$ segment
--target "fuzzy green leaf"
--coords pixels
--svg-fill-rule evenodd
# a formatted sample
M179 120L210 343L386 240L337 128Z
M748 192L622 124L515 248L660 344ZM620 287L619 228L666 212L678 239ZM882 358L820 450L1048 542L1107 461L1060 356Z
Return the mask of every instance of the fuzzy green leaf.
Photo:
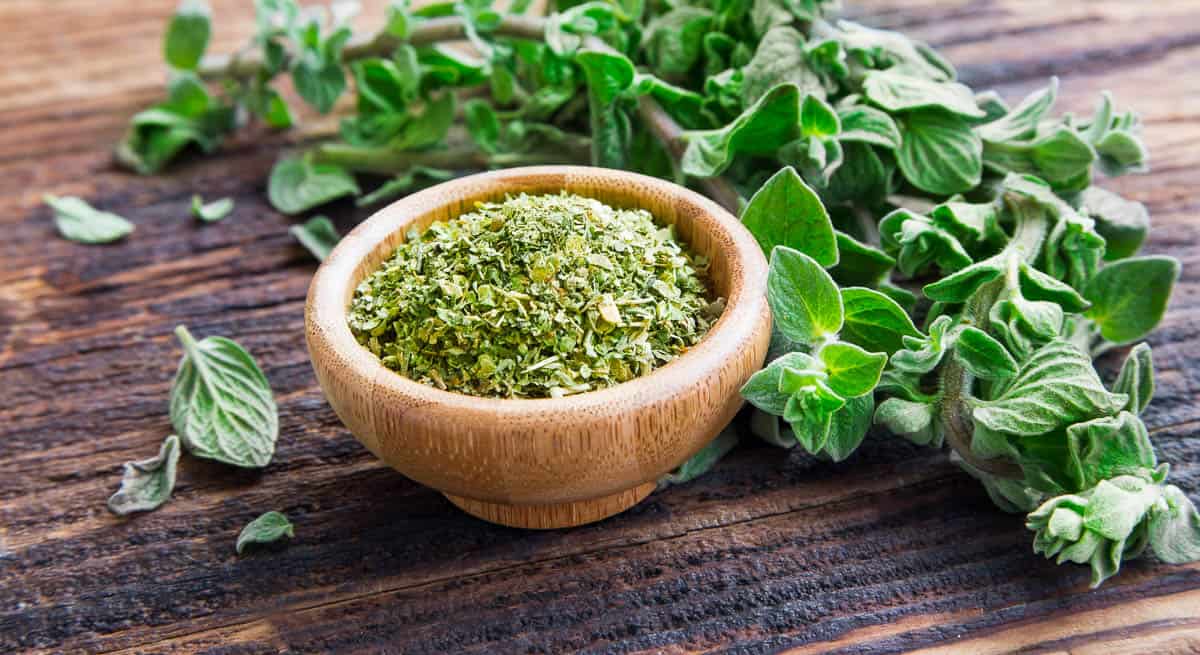
M900 131L892 117L876 108L865 105L854 105L846 108L839 109L838 113L841 123L841 131L837 138L842 141L856 141L891 149L897 149L902 142Z
M935 194L948 195L967 191L979 185L982 174L982 143L978 136L963 118L939 109L926 109L907 113L900 120L903 141L896 153L898 164L906 179L919 189Z
M1167 508L1155 511L1150 522L1150 544L1156 556L1164 562L1175 564L1194 562L1200 559L1200 515L1193 504L1180 489L1172 485L1167 485L1163 490L1162 498Z
M981 330L969 326L963 328L958 334L954 344L956 357L966 370L976 377L988 380L1006 379L1016 374L1019 366L1002 344Z
M216 222L228 216L234 208L234 203L233 199L228 197L219 199L210 203L204 203L201 195L193 195L191 209L194 216L206 222Z
M700 177L711 177L723 173L739 154L771 155L782 145L797 137L799 126L800 96L797 86L785 83L772 89L734 120L720 129L684 132L688 144L681 161L681 169L685 174Z
M843 309L839 290L836 284L820 264L807 255L791 248L780 246L771 252L768 280L768 302L771 308L775 323L784 336L799 343L810 345L839 332L843 323Z
M1150 222L1148 211L1142 203L1128 200L1112 192L1093 186L1083 191L1079 197L1080 209L1095 221L1095 229L1105 240L1104 260L1113 261L1135 255L1141 247L1149 230Z
M178 436L170 435L162 444L157 455L145 460L125 462L121 488L108 499L109 510L117 515L123 516L131 513L149 511L157 508L169 499L175 485L177 465L180 454L180 442Z
M780 84L794 84L803 95L814 94L825 95L819 76L810 68L804 48L804 38L791 26L781 26L769 30L759 43L752 60L742 69L743 80L742 89L743 102L747 106L752 105L771 89Z
M184 354L172 384L170 396L170 415L172 423L187 449L194 455L245 468L263 468L269 463L273 455L278 434L278 412L268 381L250 354L237 343L224 337L211 336L197 342L182 324L175 331L183 347Z
M206 2L199 0L184 0L179 6L169 24L164 40L164 56L168 64L177 70L195 70L199 63L207 47L211 31L211 11Z
M658 480L658 486L662 487L687 483L705 474L738 443L739 439L736 431L732 425L727 427L702 449L679 466Z
M1123 475L1144 475L1157 466L1157 460L1145 426L1140 419L1128 412L1124 411L1114 417L1106 417L1072 425L1067 428L1067 436L1069 463L1067 468L1077 491L1094 486L1103 480Z
M1113 392L1128 395L1129 401L1125 408L1132 413L1140 415L1149 404L1153 396L1155 388L1154 373L1151 349L1149 345L1142 343L1132 348L1125 360L1113 387Z
M870 427L875 407L874 397L871 393L857 397L848 399L844 407L833 414L828 435L824 444L822 452L835 462L843 461L860 446Z
M827 383L832 390L844 398L854 398L870 393L878 383L884 367L887 362L887 355L883 353L872 353L850 343L835 342L826 345L819 351L818 355L829 377Z
M53 209L56 228L63 237L75 242L87 244L102 244L116 241L130 234L134 229L134 225L122 217L115 214L95 209L85 201L76 197L62 197L46 194L42 200Z
M954 82L937 82L897 72L887 70L870 72L863 81L863 92L870 101L892 114L921 109L940 109L945 113L967 118L982 118L986 115L976 104L972 93L968 87Z
M884 294L874 290L860 287L850 287L841 290L844 312L844 323L839 338L873 352L883 352L891 355L904 347L903 337L921 337L908 315L899 304Z
M284 537L294 538L294 526L282 513L275 511L269 511L256 518L244 527L237 538L236 551L240 556L247 546L253 544L262 544L274 542Z
M741 221L754 236L767 256L778 246L785 246L807 254L824 267L838 264L838 249L833 227L827 212L815 193L791 167L785 167L772 176L754 195L742 213Z
M289 231L319 262L325 260L341 238L331 221L326 216L315 216L301 225L292 226Z
M357 195L360 191L352 175L341 167L325 164L314 164L302 158L286 158L277 162L272 170L268 185L268 196L271 203L276 209L286 214L296 214L346 195Z
M1086 315L1097 323L1104 338L1113 343L1127 343L1142 338L1156 326L1164 314L1172 289L1180 271L1179 261L1167 256L1148 256L1121 260L1103 267L1091 280L1085 290L1084 295L1092 304Z

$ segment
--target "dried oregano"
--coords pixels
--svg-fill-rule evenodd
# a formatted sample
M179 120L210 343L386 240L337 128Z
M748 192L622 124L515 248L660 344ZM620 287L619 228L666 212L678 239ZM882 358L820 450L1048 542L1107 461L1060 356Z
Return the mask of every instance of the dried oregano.
M708 330L723 303L709 301L706 282L707 259L690 253L675 237L672 227L659 227L647 210L616 209L596 200L564 193L560 195L518 195L499 203L478 203L475 211L451 221L435 223L421 234L412 233L385 263L358 286L351 305L349 324L358 340L393 370L422 383L473 395L504 397L557 397L607 387L647 373L695 345Z

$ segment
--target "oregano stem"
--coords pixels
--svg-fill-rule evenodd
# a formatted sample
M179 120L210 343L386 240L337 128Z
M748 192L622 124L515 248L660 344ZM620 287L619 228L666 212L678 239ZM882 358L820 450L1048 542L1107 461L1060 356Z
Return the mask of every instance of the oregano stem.
M472 147L460 147L442 150L408 151L385 148L358 147L338 142L319 144L308 153L314 163L336 165L355 172L389 175L405 172L415 166L453 170L480 169L545 164L583 164L589 160L589 154L568 148L560 148L555 150L524 153L506 153L490 154Z

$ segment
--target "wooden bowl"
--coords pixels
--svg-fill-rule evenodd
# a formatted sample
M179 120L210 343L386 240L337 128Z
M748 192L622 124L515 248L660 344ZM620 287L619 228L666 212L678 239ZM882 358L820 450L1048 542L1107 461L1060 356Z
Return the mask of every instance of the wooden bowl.
M407 476L437 490L466 512L488 521L522 528L559 528L593 522L630 508L653 490L656 480L700 450L729 422L742 404L739 388L763 363L771 332L766 293L767 264L756 241L733 216L702 195L663 180L617 170L583 167L554 166L510 169L456 179L405 197L373 215L340 241L311 282L306 309L307 343L318 381L339 418L372 453ZM514 193L556 193L563 190L598 199L614 206L647 208L659 222L675 224L680 237L711 260L710 277L716 292L728 301L722 316L697 346L647 375L609 388L556 399L493 399L448 392L407 379L386 367L354 338L347 324L347 310L356 286L390 256L411 226L422 230L435 221L452 219L473 209L476 202L497 200Z

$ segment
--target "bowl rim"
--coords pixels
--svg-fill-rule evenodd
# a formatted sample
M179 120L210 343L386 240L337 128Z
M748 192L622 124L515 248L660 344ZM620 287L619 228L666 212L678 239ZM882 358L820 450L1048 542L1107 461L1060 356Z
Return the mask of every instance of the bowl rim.
M339 241L312 278L306 302L306 330L310 339L319 338L361 376L373 384L418 401L470 413L489 412L500 416L570 412L596 413L620 404L629 407L631 398L639 406L669 398L703 382L704 378L753 340L758 315L766 310L767 262L757 241L732 213L698 192L665 180L628 171L585 166L554 165L509 168L464 176L443 182L404 197L376 211ZM349 304L342 299L352 297L355 271L380 245L419 216L451 204L446 198L461 197L487 186L499 193L529 191L528 180L536 180L541 188L547 176L563 176L562 190L579 194L578 185L599 180L612 187L638 183L694 205L712 220L712 224L732 245L728 298L721 316L698 343L680 355L647 374L613 386L557 398L504 398L476 396L426 385L390 369L356 340L347 323Z

